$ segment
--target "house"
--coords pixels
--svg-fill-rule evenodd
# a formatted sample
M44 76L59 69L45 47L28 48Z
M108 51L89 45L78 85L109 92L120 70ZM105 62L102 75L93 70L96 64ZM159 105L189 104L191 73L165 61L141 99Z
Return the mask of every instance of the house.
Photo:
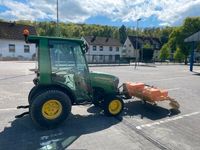
M122 45L120 44L119 40L108 37L104 37L90 36L85 36L81 38L88 44L89 48L88 52L86 54L86 58L89 64L90 63L116 63L120 61L121 53L122 49Z
M29 44L25 43L23 34L22 34L24 29L27 28L30 32L30 34L35 35L36 35L36 31L34 27L30 26L21 25L17 24L14 22L0 22L0 59L10 60L11 59L15 59L28 60L32 59L35 55L36 51L36 47L35 44Z
M160 40L157 38L151 37L137 36L128 36L124 44L122 52L122 57L124 58L128 58L133 60L138 59L136 60L142 59L145 54L145 48L146 50L148 49L153 51L153 59L155 60L159 58L159 52L162 46Z

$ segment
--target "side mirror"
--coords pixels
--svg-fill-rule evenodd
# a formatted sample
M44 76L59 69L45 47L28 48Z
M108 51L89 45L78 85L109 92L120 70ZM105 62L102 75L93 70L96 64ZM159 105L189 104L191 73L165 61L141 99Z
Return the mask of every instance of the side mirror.
M83 51L84 54L88 52L89 48L89 47L85 42L82 47Z

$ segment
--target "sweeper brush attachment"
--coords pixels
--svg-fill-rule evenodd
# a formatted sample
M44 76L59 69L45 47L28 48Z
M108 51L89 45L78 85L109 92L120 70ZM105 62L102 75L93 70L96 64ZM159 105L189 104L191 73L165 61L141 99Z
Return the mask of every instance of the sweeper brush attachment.
M172 109L174 109L178 110L180 107L179 103L175 100L172 98L168 96L168 91L166 90L162 90L158 88L153 86L145 85L144 83L140 83L136 82L137 83L128 82L123 84L123 92L124 94L129 96L130 97L136 97L140 99L145 102L152 103L150 104L155 104L160 101L169 101L169 104Z
M170 103L169 104L172 108L173 109L179 110L178 109L180 108L180 104L175 100L173 99L169 99Z

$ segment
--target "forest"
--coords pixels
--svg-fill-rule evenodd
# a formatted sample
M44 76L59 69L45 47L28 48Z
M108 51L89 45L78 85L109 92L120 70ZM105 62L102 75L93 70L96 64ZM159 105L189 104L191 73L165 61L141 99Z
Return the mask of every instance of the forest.
M45 36L54 36L58 35L62 37L73 38L79 38L83 36L95 36L110 37L121 40L122 45L128 35L136 35L136 29L127 27L126 28L123 24L121 27L113 26L102 25L90 24L85 24L65 23L62 22L57 26L56 22L40 22L22 21L18 21L15 23L27 25L31 25L35 27L38 34L38 35ZM173 27L156 27L154 28L150 28L138 29L138 35L143 36L145 36L156 37L160 39L162 43L166 43L168 40L169 36L173 30L175 28Z
M17 24L31 25L35 27L38 35L45 36L58 36L72 38L79 38L83 36L95 36L110 37L114 38L119 39L122 45L126 39L128 35L136 35L137 32L139 36L144 36L155 37L159 38L162 44L160 55L160 59L163 60L169 59L172 57L171 54L173 54L173 57L176 61L180 62L184 61L186 65L187 63L188 57L190 53L191 47L188 43L184 43L184 39L196 32L200 31L200 17L189 17L184 20L182 25L178 26L168 27L163 27L143 28L139 28L138 31L134 28L127 27L123 25L121 27L113 26L102 25L92 24L82 24L68 23L60 22L57 26L57 23L52 21L49 22L45 21L41 22L37 21L16 21ZM200 43L196 43L197 50L200 50Z

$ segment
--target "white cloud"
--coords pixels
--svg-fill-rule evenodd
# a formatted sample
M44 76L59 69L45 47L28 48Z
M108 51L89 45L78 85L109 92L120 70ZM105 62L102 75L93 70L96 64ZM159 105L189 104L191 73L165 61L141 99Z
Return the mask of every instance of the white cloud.
M166 22L163 22L159 23L159 26L163 27L167 26L170 26L170 24Z
M168 1L162 0L164 1L160 1L160 5L163 9L162 11L158 11L156 14L159 20L160 20L165 23L167 23L171 25L177 25L181 24L183 20L187 17L192 16L199 16L200 12L200 0L178 0ZM154 0L156 1L158 0Z
M138 18L142 18L146 19L153 15L157 17L160 22L160 25L175 25L180 24L185 17L190 16L197 16L200 12L200 0L64 0L59 0L60 21L67 22L85 22L88 18L100 15L105 16L109 18L114 21L118 20L124 22L136 21ZM14 0L0 0L0 4L5 6L9 9L0 13L0 18L11 20L29 19L30 20L46 20L44 19L52 20L56 20L56 0L27 0L26 3L18 2Z
M0 18L2 18L12 20L28 20L45 19L48 15L46 13L41 11L42 10L37 10L25 4L18 2L14 1L10 0L12 1L3 1L3 5L4 5L10 10L8 10L4 12L0 13Z

